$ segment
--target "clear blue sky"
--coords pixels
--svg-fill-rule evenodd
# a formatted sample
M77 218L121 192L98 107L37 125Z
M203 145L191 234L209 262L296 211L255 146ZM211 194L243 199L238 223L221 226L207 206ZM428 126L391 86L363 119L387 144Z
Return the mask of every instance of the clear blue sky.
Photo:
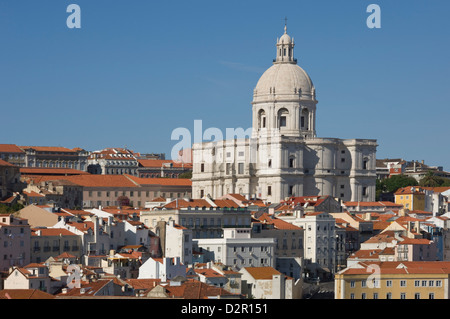
M319 137L368 138L378 139L377 158L403 158L409 160L422 160L431 165L440 165L450 171L449 123L450 75L450 0L398 0L234 1L164 1L142 0L127 1L83 0L0 0L0 143L77 147L93 150L109 147L127 147L139 152L164 152L169 157L172 148L178 141L171 141L171 132L178 127L193 129L194 120L202 119L204 128L250 127L252 91L260 76L270 66L275 55L275 40L283 33L284 17L288 16L288 32L296 41L295 53L299 63L310 75L316 87L318 100L317 133ZM67 7L71 2L81 6L81 29L70 29L66 27ZM381 29L368 29L366 7L373 2L381 7Z

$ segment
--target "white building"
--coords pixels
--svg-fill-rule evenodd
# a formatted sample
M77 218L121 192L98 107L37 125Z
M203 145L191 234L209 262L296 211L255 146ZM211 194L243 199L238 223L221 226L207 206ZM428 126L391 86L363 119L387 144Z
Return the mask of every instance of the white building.
M180 257L180 260L186 265L192 264L193 245L192 238L193 240L192 230L182 226L175 224L174 219L167 222L163 221L158 222L156 229L156 235L160 238L160 242L163 256L175 256Z
M300 299L302 294L302 289L301 280L295 280L292 278L288 277L271 267L248 267L240 269L240 273L242 274L242 280L244 288L243 291L249 298L262 299Z
M213 261L217 263L222 263L235 269L238 270L244 267L258 267L263 266L274 267L275 261L276 240L273 238L251 238L251 228L229 228L224 230L224 234L223 238L214 238L194 239L194 246L201 248L206 257L207 261Z
M294 41L287 33L285 28L285 32L277 42L277 54L273 64L260 78L254 90L252 106L253 120L252 128L245 131L236 129L231 136L226 136L226 140L193 144L193 169L192 188L194 197L202 197L209 194L215 199L229 193L237 193L251 197L255 196L271 202L279 202L289 196L330 195L346 201L373 201L375 197L376 165L376 139L354 139L320 138L316 137L316 90L308 74L298 65L293 53Z
M181 262L179 257L172 258L168 257L163 258L149 258L139 269L139 274L138 279L161 279L161 281L165 282L173 279L180 276L182 277L186 277L186 266Z
M330 272L334 272L336 267L336 238L335 220L332 215L325 212L313 212L305 214L300 212L296 215L292 216L276 216L278 218L291 223L304 229L304 250L305 268L311 267L308 264L317 264L323 269Z

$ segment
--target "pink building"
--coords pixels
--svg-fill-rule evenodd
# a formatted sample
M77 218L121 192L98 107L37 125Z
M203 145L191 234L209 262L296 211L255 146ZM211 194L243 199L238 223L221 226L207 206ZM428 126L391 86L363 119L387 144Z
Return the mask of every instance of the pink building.
M31 235L30 226L27 219L19 218L9 214L0 215L0 272L7 272L11 267L16 266L22 267L30 263L30 237Z
M410 238L406 238L402 241L397 243L396 249L397 261L438 261L437 248L436 243L430 240L421 238L419 239Z

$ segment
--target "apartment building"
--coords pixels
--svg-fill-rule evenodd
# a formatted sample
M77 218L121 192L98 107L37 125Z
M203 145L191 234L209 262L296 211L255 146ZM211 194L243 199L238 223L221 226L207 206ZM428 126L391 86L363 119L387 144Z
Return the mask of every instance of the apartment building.
M335 299L449 299L449 294L450 262L436 261L425 261L409 262L405 261L381 262L360 262L344 269L335 275Z
M0 159L0 201L9 197L13 195L14 192L20 192L25 186L20 180L20 172L19 167L10 163Z
M301 211L297 211L296 215L277 215L278 218L295 225L304 229L304 249L305 267L307 271L309 271L311 276L318 276L319 272L323 275L328 276L336 271L336 238L335 219L331 214L324 212L318 212L304 213Z
M56 257L64 253L69 253L76 258L80 259L82 252L82 245L81 236L69 231L69 230L62 228L36 228L32 229L31 244L31 263L40 263L45 261L51 257Z
M189 199L177 199L159 207L155 207L149 211L141 211L140 218L143 223L148 227L152 228L156 227L158 221L168 221L172 220L177 224L192 230L193 239L204 238L222 238L224 228L248 228L250 231L251 223L251 215L249 209L244 207L240 207L231 200L214 200L209 198L199 199Z
M39 181L39 189L42 191L51 192L58 184L64 184L69 195L64 198L62 205L73 204L85 208L116 206L125 205L129 205L133 207L144 207L146 202L150 201L158 197L171 198L179 198L191 195L191 182L189 179L145 178L141 178L129 175L104 175L85 174L81 175L61 176L40 176Z
M22 218L16 217L10 214L0 215L0 272L8 271L10 267L16 266L18 267L22 267L30 263L30 238L31 234L30 227L27 220Z
M228 228L223 230L223 238L194 238L194 250L203 252L205 262L211 261L224 264L231 267L236 271L245 267L274 267L276 259L275 255L276 245L276 240L273 238L251 238L251 232L250 228Z

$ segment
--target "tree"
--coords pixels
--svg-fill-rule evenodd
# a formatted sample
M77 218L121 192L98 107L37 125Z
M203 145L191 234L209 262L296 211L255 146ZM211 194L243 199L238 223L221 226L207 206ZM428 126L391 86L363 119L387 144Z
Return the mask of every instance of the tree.
M450 179L441 177L436 175L432 170L428 171L424 177L420 180L419 185L425 187L433 187L446 186L450 186Z
M395 175L389 178L385 179L381 181L376 183L377 190L381 193L391 193L395 192L400 188L406 187L409 186L418 186L418 182L412 177L409 177L402 174L398 175Z
M192 171L187 171L189 172L186 172L179 174L178 178L189 179L193 178L192 177Z
M118 204L122 207L123 206L129 206L130 202L129 198L126 196L119 196L117 199Z

